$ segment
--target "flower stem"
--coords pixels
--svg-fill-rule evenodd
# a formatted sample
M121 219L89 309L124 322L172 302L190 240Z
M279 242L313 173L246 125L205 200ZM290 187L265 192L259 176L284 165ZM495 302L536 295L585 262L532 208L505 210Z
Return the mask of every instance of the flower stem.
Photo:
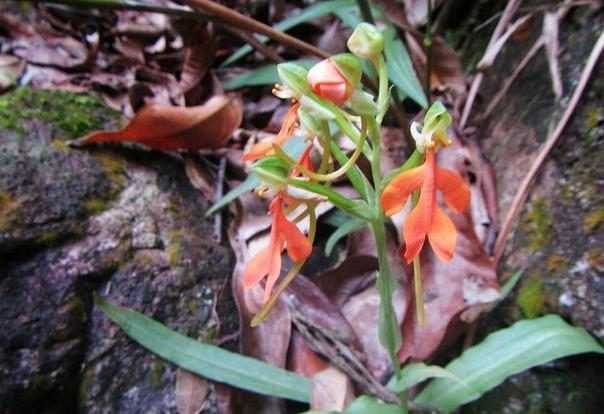
M256 327L268 317L272 309L276 304L280 296L303 266L306 260L297 261L284 278L282 282L280 283L271 297L263 306L257 314L255 315L250 324L252 327ZM316 232L316 220L315 205L310 203L308 205L307 211L310 216L310 221L309 230L307 238L312 245Z
M426 33L424 38L423 43L425 49L426 59L426 69L425 92L428 103L428 107L430 106L431 86L432 62L432 47L433 41L431 32L432 14L432 0L428 0L427 5L427 12Z
M426 319L424 307L423 293L422 289L421 274L421 268L419 255L413 259L414 281L414 288L416 307L416 311L418 318L419 325L422 327L426 327Z
M322 174L311 171L306 168L287 155L287 153L277 145L273 145L273 149L279 157L289 165L293 167L303 175L315 181L332 181L341 176L347 173L348 170L354 165L361 154L365 144L367 128L366 122L363 121L359 142L354 152L348 161L337 170L327 174Z

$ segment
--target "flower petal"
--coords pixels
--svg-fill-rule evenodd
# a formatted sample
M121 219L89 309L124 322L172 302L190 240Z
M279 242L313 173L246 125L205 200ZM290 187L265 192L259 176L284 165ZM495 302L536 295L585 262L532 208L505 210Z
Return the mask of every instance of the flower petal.
M443 212L441 208L436 205L436 208L434 209L431 227L428 233L428 238L431 246L441 261L447 261L451 259L455 248L457 235L455 227L451 219Z
M272 290L275 284L279 278L281 271L281 254L282 248L278 248L272 250L268 259L268 277L265 285L264 296L263 302L266 303L270 298ZM277 247L282 247L282 243L278 243L281 245Z
M442 192L444 200L447 206L456 213L461 214L465 211L469 204L471 195L470 189L460 175L452 171L445 169L436 168L435 179L436 187Z
M380 201L386 215L390 216L401 210L406 203L408 198L412 191L421 186L425 176L425 165L421 165L421 166L410 169L398 175L387 185L382 194Z
M269 265L270 245L257 253L248 263L243 273L244 287L246 289L250 288L260 282L269 272Z
M287 252L291 259L296 262L305 259L310 256L312 249L312 245L295 224L287 220L287 219L283 214L278 218L280 224L278 224L280 233L284 236L287 243Z
M345 83L319 83L315 89L315 93L322 98L330 101L337 105L341 104L348 99L347 87Z
M420 195L420 200L418 204L409 215L405 223L403 230L403 236L406 246L404 256L408 263L411 263L415 257L419 254L422 248L428 231L430 226L431 218L429 214L425 211L424 206L426 203L422 203L422 198Z

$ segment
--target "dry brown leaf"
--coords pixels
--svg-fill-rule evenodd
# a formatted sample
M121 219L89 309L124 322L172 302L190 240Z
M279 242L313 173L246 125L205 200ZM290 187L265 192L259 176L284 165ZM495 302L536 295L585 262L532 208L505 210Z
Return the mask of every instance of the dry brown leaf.
M561 99L563 93L563 89L558 59L560 50L559 37L559 19L560 17L558 12L548 11L544 14L543 25L543 30L542 35L544 40L550 72L552 79L552 87L557 99Z
M190 42L184 49L183 64L180 77L180 85L182 92L186 95L190 90L199 85L200 81L205 75L209 67L212 60L215 45L211 30L208 26L196 31L193 36L194 41Z
M353 386L351 380L343 373L335 367L329 367L324 370L314 375L312 379L312 385L310 409L320 411L320 410L331 411L344 411L352 401L354 397Z
M172 107L153 104L143 107L122 131L98 131L76 141L80 144L114 142L137 142L153 148L164 149L186 149L193 150L203 148L216 148L221 146L232 134L239 125L242 118L242 106L238 100L233 100L224 95L219 95L212 98L203 105L195 107Z
M203 410L206 403L206 398L209 391L210 384L207 380L196 375L188 371L179 368L176 373L175 392L175 398L179 414L198 414Z
M327 368L328 364L311 349L302 335L296 331L293 332L287 359L287 369L291 371L295 372L308 378L312 378L316 373Z
M7 89L11 87L16 85L25 68L25 61L17 57L9 55L0 54L0 93Z

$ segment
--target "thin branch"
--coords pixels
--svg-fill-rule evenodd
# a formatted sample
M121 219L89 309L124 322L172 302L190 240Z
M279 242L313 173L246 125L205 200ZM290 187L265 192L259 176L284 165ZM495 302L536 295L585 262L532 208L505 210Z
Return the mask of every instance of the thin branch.
M499 38L510 21L517 8L521 5L522 0L510 0L504 10L502 16L495 29L485 51L485 56L489 51L489 50ZM484 79L484 74L480 72L475 75L469 94L464 106L460 123L460 129L463 129L466 125L475 99L483 79Z
M559 138L567 123L575 109L604 48L604 32L602 32L591 52L578 84L565 111L552 134L536 158L528 173L521 184L516 194L506 217L500 234L497 239L495 247L495 264L499 263L504 251L506 241L512 225L518 214L528 194L529 187L547 156Z
M503 98L515 80L544 44L542 36L533 45L517 66L514 71L506 80L495 96L491 99L487 108L483 114L482 114L480 119L483 120L487 118Z
M213 15L224 21L242 29L265 35L273 40L283 44L317 56L325 59L329 57L328 53L312 45L287 34L276 30L269 26L226 7L209 0L184 0L192 7Z

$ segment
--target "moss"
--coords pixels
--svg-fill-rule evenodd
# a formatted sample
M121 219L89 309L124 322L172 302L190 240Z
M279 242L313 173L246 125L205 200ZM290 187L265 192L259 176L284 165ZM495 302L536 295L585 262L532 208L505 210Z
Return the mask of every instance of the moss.
M42 389L46 385L46 381L43 375L38 373L30 374L27 378L28 388L31 389Z
M546 263L546 267L548 271L553 272L560 269L564 270L567 268L568 264L567 260L565 258L558 254L551 254L553 255L549 256Z
M534 252L544 247L548 239L550 227L551 227L551 218L548 211L545 198L538 198L532 205L531 211L525 216L524 220L528 228L529 233L532 235L530 244L528 248L530 252Z
M104 211L108 208L108 201L100 198L95 198L84 201L84 209L87 216L90 216L98 214Z
M87 321L88 317L83 301L79 297L75 297L66 303L66 307L67 311L77 317L79 321L83 323Z
M595 269L604 268L604 250L600 249L592 249L587 252L587 260L590 267L590 268Z
M584 232L587 236L590 234L603 224L604 224L604 207L600 207L595 210L588 213L584 218Z
M108 154L98 154L96 157L103 166L107 174L110 181L116 188L116 190L120 191L124 188L125 184L125 177L126 171L123 164L120 161Z
M194 315L198 312L200 307L199 300L193 299L188 299L185 304L190 313Z
M64 153L68 154L72 151L70 147L63 141L59 139L53 139L51 142L52 147L53 147Z
M544 290L543 282L541 277L538 273L534 273L524 281L517 295L516 302L525 317L530 319L542 315L547 302L547 296Z
M586 127L587 131L591 131L598 126L602 118L602 108L592 106L587 109L586 118Z
M65 238L65 235L62 235L53 230L45 232L36 238L36 242L42 244L44 244L48 246L57 246L61 240Z
M81 378L78 391L79 399L79 406L82 412L84 411L88 393L88 391L95 378L94 371L93 367L88 367L84 372Z
M75 94L70 92L23 88L19 88L10 93L0 96L0 127L12 130L23 136L26 128L22 125L22 120L36 120L47 122L52 128L52 134L63 141L77 138L104 127L102 118L111 119L118 119L118 113L107 108L100 99L87 95ZM99 114L99 117L91 117L91 114Z
M19 205L14 199L11 193L0 191L0 231L8 232L14 229L18 225L18 221L17 214Z
M182 234L180 231L172 231L169 236L171 241L172 242L168 245L167 249L170 265L173 266L180 264L180 250L181 246Z
M164 371L163 363L158 360L154 360L151 365L151 369L147 378L147 382L151 387L155 388L160 386L162 382L162 378Z

